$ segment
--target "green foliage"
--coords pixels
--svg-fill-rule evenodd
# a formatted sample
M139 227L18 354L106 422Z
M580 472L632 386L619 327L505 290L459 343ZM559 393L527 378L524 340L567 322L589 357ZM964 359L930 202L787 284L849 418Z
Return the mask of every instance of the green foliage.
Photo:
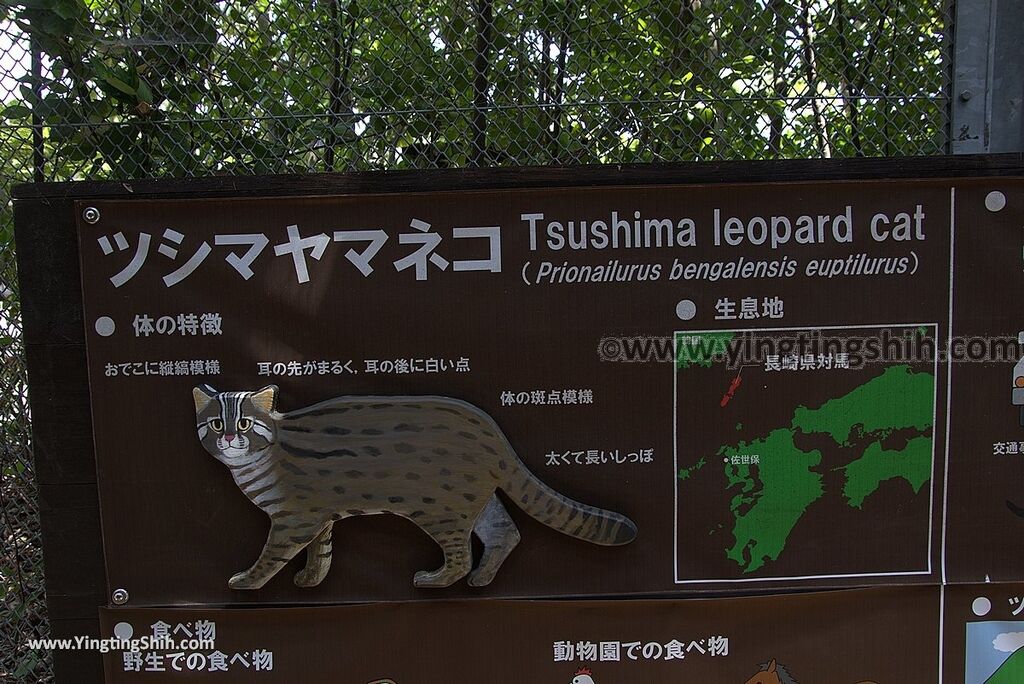
M464 165L476 161L489 164L615 162L666 160L938 153L944 144L944 15L937 3L884 0L764 0L736 3L725 0L404 0L325 0L312 7L304 0L219 3L212 0L119 0L26 0L10 9L18 25L32 34L49 67L39 83L30 77L1 113L8 122L27 122L34 113L46 128L47 160L70 163L79 173L125 178L156 175ZM475 61L480 5L491 2L490 42L486 50L486 150L474 150Z
M945 4L926 0L361 0L0 0L0 25L8 42L0 75L0 149L5 171L0 187L0 425L0 507L8 515L0 526L0 680L41 681L49 668L45 658L22 647L26 638L44 633L41 561L36 526L9 187L37 176L58 180L453 166L645 162L702 159L934 154L944 151L947 57ZM31 75L29 48L38 53L39 76ZM486 89L478 93L481 62ZM476 105L482 98L485 132Z

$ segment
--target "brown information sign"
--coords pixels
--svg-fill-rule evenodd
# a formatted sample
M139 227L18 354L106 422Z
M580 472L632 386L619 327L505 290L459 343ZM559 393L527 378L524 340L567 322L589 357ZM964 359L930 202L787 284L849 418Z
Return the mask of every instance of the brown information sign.
M943 599L943 642L946 646L943 660L945 677L942 681L970 684L1011 684L1024 680L1024 602L1024 584L990 584L958 585L945 588Z
M252 609L101 609L101 635L127 640L105 656L107 682L294 682L334 680L362 684L441 684L458 679L502 683L599 684L646 681L735 683L826 682L833 684L891 684L939 682L940 597L938 587L917 586L741 599L538 602L534 601L430 602L339 607ZM949 651L963 651L958 642Z
M1024 326L1015 293L1023 291L1024 184L1017 178L503 190L227 200L114 200L77 203L89 366L106 565L110 589L126 588L132 605L329 602L420 598L581 596L1020 579L1024 381L1016 335ZM505 510L523 538L516 544Z

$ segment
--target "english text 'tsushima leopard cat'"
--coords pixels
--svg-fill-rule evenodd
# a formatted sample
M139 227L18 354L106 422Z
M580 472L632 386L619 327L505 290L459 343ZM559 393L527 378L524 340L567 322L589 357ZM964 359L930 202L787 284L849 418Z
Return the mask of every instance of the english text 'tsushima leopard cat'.
M325 578L331 563L331 530L334 522L350 516L390 513L412 520L437 542L444 554L444 564L437 570L416 572L413 582L416 587L447 587L469 574L469 585L488 585L521 536L495 492L501 488L515 504L537 520L565 534L600 545L626 545L636 537L636 525L625 516L576 502L545 485L525 467L494 420L478 407L456 399L438 396L395 397L347 395L284 414L276 410L277 387L270 386L256 392L218 392L207 386L193 389L199 440L206 450L229 468L232 478L248 499L271 517L271 528L265 545L255 564L229 579L231 589L259 589L304 548L308 551L305 566L293 579L300 588L316 586ZM483 544L483 554L474 570L471 537L474 532Z

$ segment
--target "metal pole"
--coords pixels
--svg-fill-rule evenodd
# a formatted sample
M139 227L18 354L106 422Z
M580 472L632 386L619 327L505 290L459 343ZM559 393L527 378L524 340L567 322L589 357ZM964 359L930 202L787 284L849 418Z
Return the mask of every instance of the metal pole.
M1024 23L1024 4L1017 0L958 0L954 13L954 62L950 109L950 151L955 154L986 153L1024 151L1024 118L1021 110L1024 102L1024 52L1020 46L1020 30Z
M486 165L486 137L490 58L492 19L491 0L477 0L477 31L473 66L474 72L474 110L472 120L472 148L470 156L471 165L477 167Z

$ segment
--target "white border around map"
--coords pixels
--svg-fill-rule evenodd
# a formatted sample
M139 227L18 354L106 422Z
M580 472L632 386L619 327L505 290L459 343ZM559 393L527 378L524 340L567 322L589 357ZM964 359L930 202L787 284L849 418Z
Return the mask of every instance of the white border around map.
M929 482L929 503L926 569L906 571L884 571L865 573L828 574L781 576L759 576L747 578L719 579L679 579L679 528L678 402L678 372L675 362L669 364L673 373L673 479L674 483L673 560L673 575L675 584L709 584L763 582L868 577L885 577L931 575L934 525L935 475L935 454L939 353L935 353L934 374L931 471ZM691 335L727 332L738 333L751 332L756 333L771 332L826 330L872 329L930 327L934 329L934 339L938 340L939 323L892 323L882 324L815 326L799 326L789 327L695 330L677 330L673 332L673 341L679 335Z

